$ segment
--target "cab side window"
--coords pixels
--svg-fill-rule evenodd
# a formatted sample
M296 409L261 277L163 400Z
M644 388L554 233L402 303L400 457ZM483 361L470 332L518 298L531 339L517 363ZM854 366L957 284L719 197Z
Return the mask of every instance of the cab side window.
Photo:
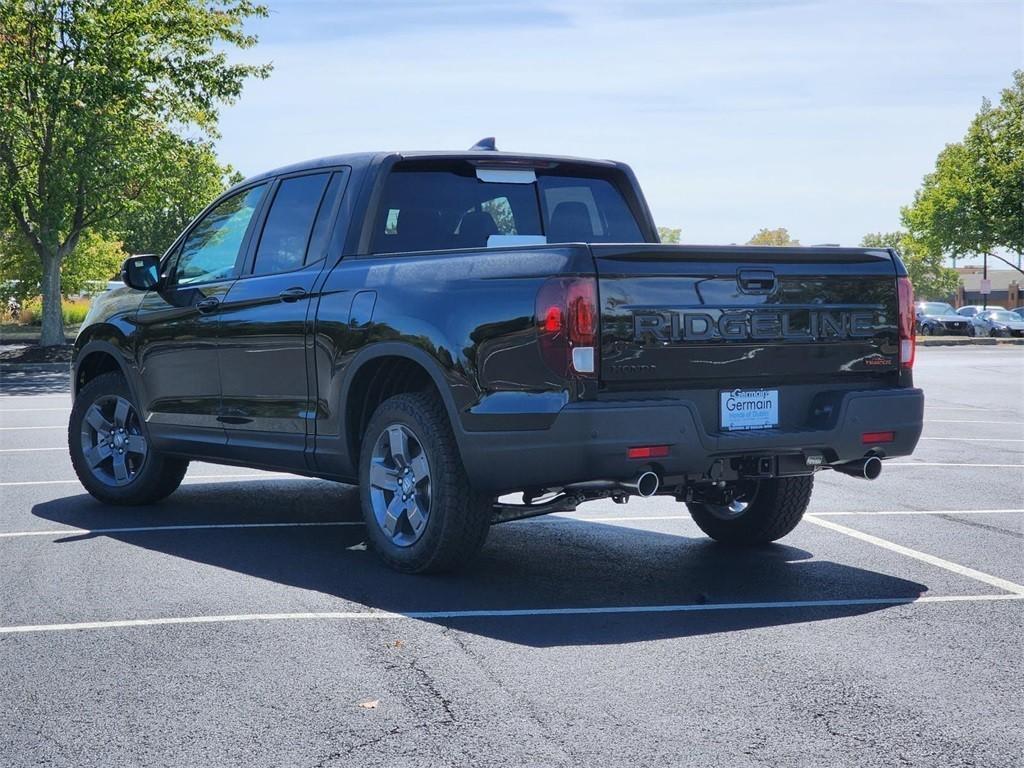
M262 184L242 191L223 200L196 225L184 241L174 272L174 283L181 285L204 283L227 279L234 277L239 251L252 218L266 190L266 185Z
M266 220L256 253L253 274L262 275L289 271L304 266L314 223L330 177L329 172L283 179L276 192Z

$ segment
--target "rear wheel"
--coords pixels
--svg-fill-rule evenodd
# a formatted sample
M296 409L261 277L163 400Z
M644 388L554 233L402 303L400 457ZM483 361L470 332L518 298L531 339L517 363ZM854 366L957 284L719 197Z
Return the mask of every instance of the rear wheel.
M69 422L68 439L72 464L81 483L92 496L108 504L125 505L142 505L158 501L173 492L179 485L187 469L188 461L164 456L151 448L140 417L127 383L119 372L102 374L86 384L76 397Z
M698 526L709 536L719 542L742 545L761 544L777 540L791 532L800 521L809 503L813 484L813 475L799 477L767 479L746 482L736 497L729 504L688 503L687 507Z
M491 498L474 490L469 483L445 409L437 397L427 393L408 393L392 397L380 405L367 426L360 454L360 489L361 505L369 542L384 562L396 570L411 573L440 572L454 569L468 563L483 545L491 522L494 502Z

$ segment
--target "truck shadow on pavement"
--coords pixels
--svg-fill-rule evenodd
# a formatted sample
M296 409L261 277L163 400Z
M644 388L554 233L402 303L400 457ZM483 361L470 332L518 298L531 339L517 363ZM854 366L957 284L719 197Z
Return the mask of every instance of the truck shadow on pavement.
M362 525L72 534L55 540L54 546L72 546L99 536L294 589L322 593L292 595L277 587L267 589L267 604L247 604L241 612L346 611L367 608L398 612L572 608L892 598L915 599L928 589L925 585L841 563L813 559L810 552L783 544L748 550L724 548L705 539L593 522L549 518L495 526L480 558L464 572L441 576L403 576L384 567L365 549ZM359 521L358 499L354 488L321 481L288 480L272 482L186 484L162 504L144 508L107 508L83 494L36 504L32 513L46 521L93 530L138 526ZM688 612L433 618L423 620L466 632L530 646L612 644L768 627L858 615L887 608L884 604ZM184 568L154 582L152 575L138 605L187 604L195 615L231 613L215 596L238 588L238 577L203 570L198 576ZM115 586L126 590L124 605L132 605L131 557L123 565L82 578L119 579ZM181 594L182 584L201 589L193 595ZM340 604L322 596L333 596L359 605Z
M30 366L23 366L28 370L0 370L0 391L5 396L51 395L49 394L65 395L70 408L69 379L68 371L46 371L42 372L35 370Z

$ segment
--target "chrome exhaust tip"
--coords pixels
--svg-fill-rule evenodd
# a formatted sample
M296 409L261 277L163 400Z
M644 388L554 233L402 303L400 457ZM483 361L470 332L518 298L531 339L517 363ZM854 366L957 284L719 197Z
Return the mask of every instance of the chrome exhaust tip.
M622 485L640 497L650 497L656 494L660 486L660 479L656 473L652 471L645 471L632 481Z
M849 476L870 480L875 480L880 476L882 469L882 464L881 459L877 456L868 456L861 459L834 466L833 469Z

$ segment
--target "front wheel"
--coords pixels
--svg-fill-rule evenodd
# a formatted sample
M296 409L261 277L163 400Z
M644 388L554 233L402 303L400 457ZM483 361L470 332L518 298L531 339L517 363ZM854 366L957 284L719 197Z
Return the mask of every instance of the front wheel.
M691 502L687 506L695 522L707 535L719 542L740 545L764 544L780 539L792 531L800 521L809 504L813 485L813 476L767 479L747 482L732 502L722 505Z
M390 398L379 406L367 426L360 452L360 490L361 506L370 544L384 562L396 570L409 573L443 572L465 565L475 556L485 541L493 513L493 499L471 488L445 409L437 397L427 393L407 393Z
M84 488L98 500L114 505L144 505L160 500L174 491L182 481L188 465L186 460L163 456L151 447L127 383L119 372L102 374L86 384L76 397L72 410L68 432L69 449L74 469Z

